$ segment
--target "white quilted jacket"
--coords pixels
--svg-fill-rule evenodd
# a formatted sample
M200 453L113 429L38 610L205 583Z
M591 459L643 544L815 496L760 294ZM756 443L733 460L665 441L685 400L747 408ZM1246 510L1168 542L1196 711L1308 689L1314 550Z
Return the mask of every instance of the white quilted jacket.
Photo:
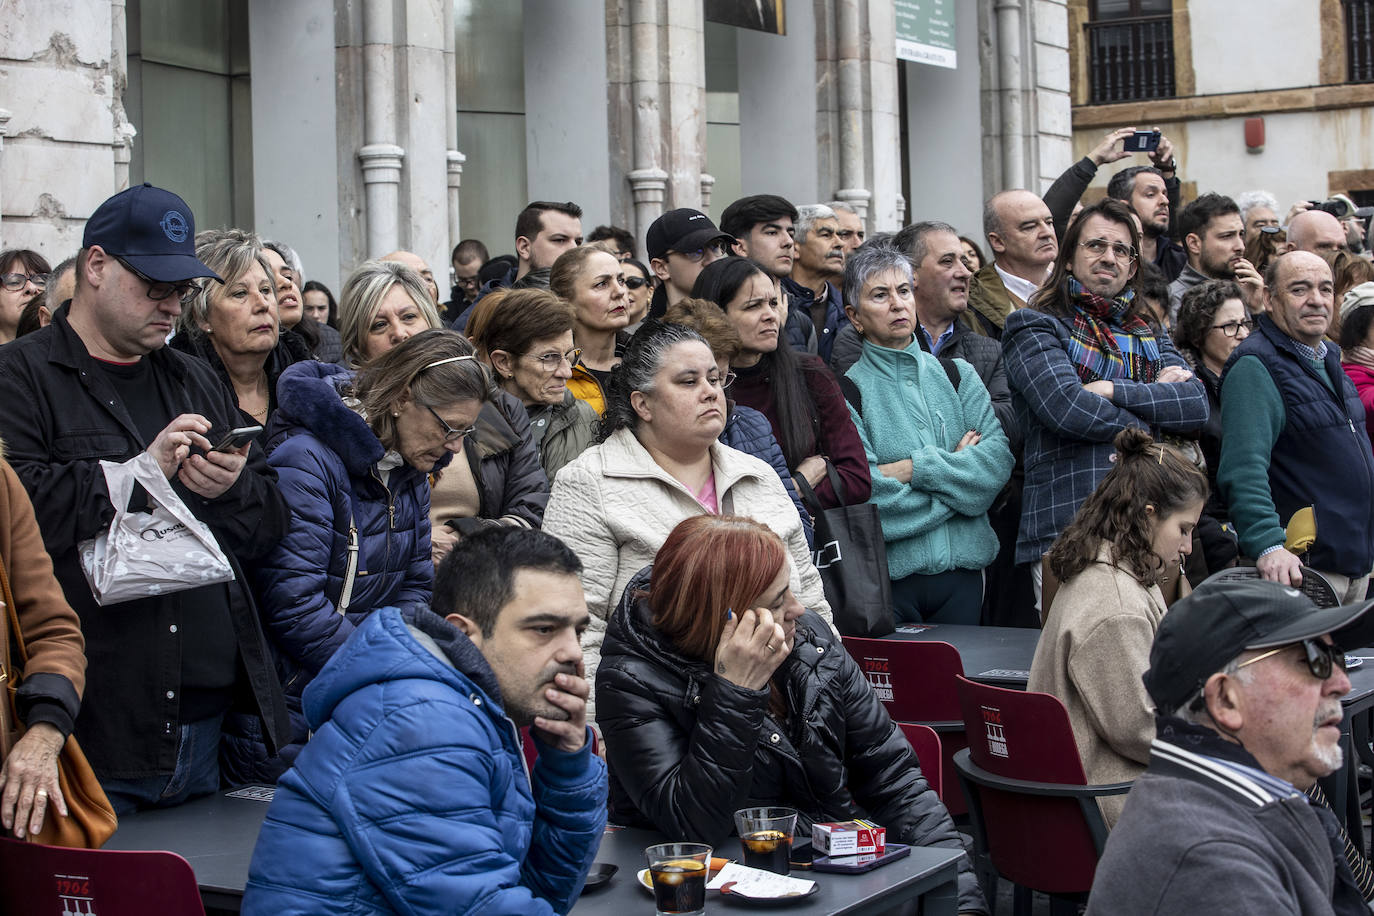
M592 621L582 641L587 680L594 684L607 617L618 604L629 581L640 569L652 563L656 552L676 525L686 518L707 512L685 486L661 468L628 429L620 429L602 443L591 447L560 471L554 481L542 528L559 537L575 551L584 565L582 580ZM723 513L747 516L768 526L781 537L791 554L791 589L802 604L833 624L832 616L795 507L773 468L761 460L714 441L710 447L718 501ZM595 716L589 698L588 720Z

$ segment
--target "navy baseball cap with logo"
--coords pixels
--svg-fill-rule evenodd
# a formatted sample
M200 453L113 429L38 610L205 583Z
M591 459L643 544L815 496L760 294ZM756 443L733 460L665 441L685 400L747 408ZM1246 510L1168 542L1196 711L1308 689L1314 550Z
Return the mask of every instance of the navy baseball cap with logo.
M670 250L685 253L702 249L718 238L728 246L734 242L734 238L718 229L706 215L697 210L689 208L679 208L664 213L651 224L646 234L646 250L650 259L663 259Z
M82 248L99 245L106 253L124 260L135 270L154 281L173 283L200 277L223 279L195 256L195 224L191 210L181 196L145 183L115 194L100 205L87 222L83 237Z

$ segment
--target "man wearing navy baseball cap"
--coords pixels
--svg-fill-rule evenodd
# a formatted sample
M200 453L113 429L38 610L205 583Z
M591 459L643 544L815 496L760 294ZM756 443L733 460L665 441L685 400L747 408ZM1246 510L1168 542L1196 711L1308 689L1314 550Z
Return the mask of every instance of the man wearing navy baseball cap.
M240 561L260 555L284 534L290 513L258 446L215 451L214 445L231 429L252 424L212 369L200 360L164 346L185 300L196 292L198 282L221 282L195 255L195 219L184 199L145 183L110 197L90 216L77 259L74 297L49 325L0 349L0 432L8 458L32 499L44 540L67 599L81 617L88 660L85 700L51 732L55 750L73 729L118 814L141 807L173 804L218 789L221 724L233 712L261 720L269 748L290 733L285 705ZM100 461L125 462L145 452L151 455L191 512L208 525L236 570L235 581L190 589L168 596L152 594L103 609L96 604L81 568L78 545L108 529L115 512ZM148 499L140 486L132 502L140 509Z
M646 233L646 252L650 260L650 267L661 282L650 302L648 317L661 318L669 306L688 297L701 270L714 261L730 253L733 237L723 232L702 212L691 208L679 208L664 213L651 224Z
M1191 912L1341 914L1370 913L1348 863L1337 820L1330 809L1304 795L1320 779L1343 767L1341 698L1350 690L1344 651L1374 643L1374 600L1320 610L1296 588L1224 572L1169 608L1156 633L1144 682L1157 710L1157 733L1147 770L1135 783L1097 869L1087 913L1148 914Z

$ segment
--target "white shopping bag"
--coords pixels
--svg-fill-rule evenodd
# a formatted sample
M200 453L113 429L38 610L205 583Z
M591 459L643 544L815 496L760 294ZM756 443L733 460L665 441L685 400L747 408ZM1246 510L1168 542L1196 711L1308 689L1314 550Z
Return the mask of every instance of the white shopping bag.
M108 531L79 545L83 570L98 604L105 606L137 598L161 595L210 584L234 581L233 569L207 526L195 517L180 499L152 455L144 451L124 464L101 460L115 514ZM143 486L149 497L152 513L127 511L135 482Z

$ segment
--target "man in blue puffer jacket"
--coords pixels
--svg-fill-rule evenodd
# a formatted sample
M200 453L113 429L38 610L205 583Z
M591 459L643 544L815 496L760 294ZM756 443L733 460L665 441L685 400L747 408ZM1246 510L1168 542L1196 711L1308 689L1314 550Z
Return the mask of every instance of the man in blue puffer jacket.
M581 634L590 621L578 576L582 565L565 544L542 532L501 526L464 539L445 560L436 577L433 609L380 609L365 619L307 689L303 701L314 735L277 787L252 860L242 913L278 916L344 911L355 914L432 913L565 914L577 899L606 822L607 777L604 763L591 752L585 717L588 684L582 676ZM540 756L527 776L517 724L530 725Z

